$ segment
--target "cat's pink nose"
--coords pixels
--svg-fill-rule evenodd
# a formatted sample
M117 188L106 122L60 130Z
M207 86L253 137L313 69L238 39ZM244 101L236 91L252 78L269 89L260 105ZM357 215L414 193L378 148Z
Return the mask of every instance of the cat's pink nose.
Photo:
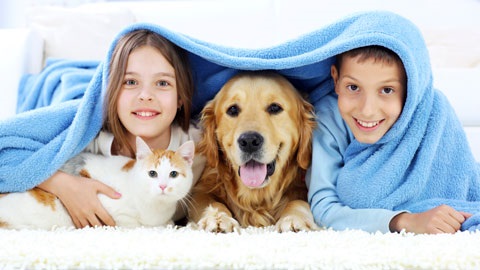
M162 191L166 191L165 190L167 186L167 185L162 184L160 185L159 186Z

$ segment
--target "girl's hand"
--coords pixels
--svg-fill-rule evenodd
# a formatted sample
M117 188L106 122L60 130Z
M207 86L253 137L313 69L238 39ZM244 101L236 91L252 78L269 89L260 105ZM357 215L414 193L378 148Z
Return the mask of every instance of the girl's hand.
M471 214L457 211L448 205L441 205L425 212L412 214L413 213L402 213L394 217L390 223L390 227L391 231L400 231L404 229L408 232L433 234L444 233L454 233L458 231L465 220L471 216Z
M121 195L110 187L96 180L77 176L73 176L63 172L59 171L50 178L38 186L40 188L57 196L66 208L76 228L82 228L88 226L115 226L115 222L102 205L97 194L101 193L113 199L119 199Z

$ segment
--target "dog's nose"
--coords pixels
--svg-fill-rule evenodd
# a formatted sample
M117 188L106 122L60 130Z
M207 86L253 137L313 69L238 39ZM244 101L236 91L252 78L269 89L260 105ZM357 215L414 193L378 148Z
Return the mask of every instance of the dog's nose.
M248 153L252 153L256 151L262 147L264 140L263 136L256 132L246 132L242 134L241 134L237 141L241 150Z

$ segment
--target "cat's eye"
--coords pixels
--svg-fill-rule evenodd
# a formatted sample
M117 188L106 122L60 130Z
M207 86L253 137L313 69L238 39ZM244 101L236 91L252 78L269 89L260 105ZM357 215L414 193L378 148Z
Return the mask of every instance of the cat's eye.
M171 179L172 178L176 178L177 177L179 173L176 171L171 171L170 174Z
M152 170L151 169L148 173L148 174L151 178L155 178L159 175L158 174L156 171Z

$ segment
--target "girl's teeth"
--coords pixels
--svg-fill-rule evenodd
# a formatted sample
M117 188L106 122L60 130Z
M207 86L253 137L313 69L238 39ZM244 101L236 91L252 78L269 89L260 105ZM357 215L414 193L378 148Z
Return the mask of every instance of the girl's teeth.
M137 115L144 117L149 117L154 115L154 113L152 112L137 112Z
M357 120L357 124L358 122L361 126L369 128L373 127L379 124L378 120L377 122L366 122L359 120Z

